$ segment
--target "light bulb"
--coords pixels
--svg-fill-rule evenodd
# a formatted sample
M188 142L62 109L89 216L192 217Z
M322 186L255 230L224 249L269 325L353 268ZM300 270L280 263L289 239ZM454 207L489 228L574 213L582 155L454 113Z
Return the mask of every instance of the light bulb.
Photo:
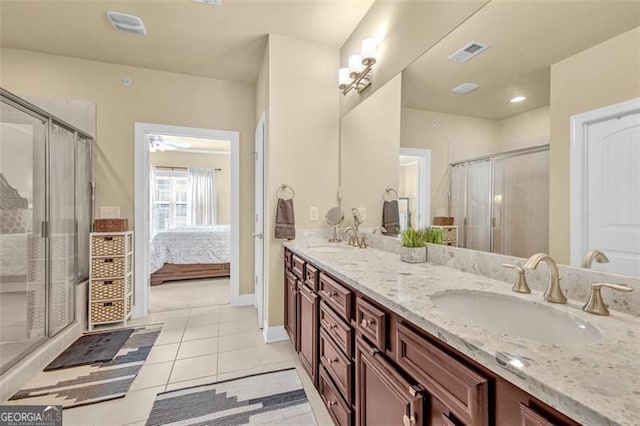
M356 77L358 73L360 73L362 69L362 60L360 55L354 54L356 55L351 55L348 60L350 75L351 79L352 78Z
M375 38L368 38L363 40L361 46L361 54L364 65L371 65L376 62L376 58L377 44Z
M350 83L349 68L345 67L344 68L340 68L338 72L338 84L341 89L345 87Z

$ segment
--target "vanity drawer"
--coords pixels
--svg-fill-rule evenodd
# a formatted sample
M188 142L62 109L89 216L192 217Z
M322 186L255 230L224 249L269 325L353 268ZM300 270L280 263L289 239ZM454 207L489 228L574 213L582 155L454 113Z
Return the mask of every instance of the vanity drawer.
M543 416L532 409L521 403L520 402L521 425L524 426L555 426L555 424L549 421Z
M305 278L304 283L312 289L317 291L319 286L318 284L319 280L319 270L311 264L307 263L305 273Z
M356 297L355 312L356 328L361 335L367 338L380 350L384 352L386 348L386 314L384 312L362 298L360 297Z
M353 411L347 403L346 404L324 368L320 366L319 382L318 391L328 410L330 415L335 423L340 426L352 426Z
M455 416L466 425L488 425L488 383L486 379L451 357L400 322L398 321L396 331L396 363L419 382L429 393L447 406Z
M328 307L324 301L321 301L320 306L320 322L322 327L333 339L336 344L346 355L350 359L353 355L353 329L336 314L332 309Z
M324 329L320 329L320 363L324 366L336 385L336 386L349 405L353 403L352 392L352 378L353 362L345 356L342 352L333 342Z
M305 277L304 276L305 261L301 258L295 255L295 254L293 255L292 256L292 262L291 260L292 265L291 267L292 271L297 277L299 280L304 281Z
M285 268L287 269L291 269L292 267L292 258L293 254L287 249L285 249L285 255L284 253L285 263Z
M321 272L319 280L319 289L320 295L325 302L332 308L345 320L349 322L351 318L351 308L352 294L350 290L349 290L327 275Z

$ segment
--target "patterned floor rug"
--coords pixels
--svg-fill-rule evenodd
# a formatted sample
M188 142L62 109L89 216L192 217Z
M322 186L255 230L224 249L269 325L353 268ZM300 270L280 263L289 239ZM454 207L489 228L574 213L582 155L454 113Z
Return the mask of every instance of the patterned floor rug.
M317 425L316 421L297 372L293 367L290 369L250 376L211 384L170 391L158 394L147 422L147 426L175 424L202 425L259 425L263 424L280 425Z
M22 389L12 396L9 400L20 404L43 405L62 405L65 409L109 400L124 397L144 363L156 339L160 333L162 326L156 324L147 326L135 328L115 357L110 361L39 373Z

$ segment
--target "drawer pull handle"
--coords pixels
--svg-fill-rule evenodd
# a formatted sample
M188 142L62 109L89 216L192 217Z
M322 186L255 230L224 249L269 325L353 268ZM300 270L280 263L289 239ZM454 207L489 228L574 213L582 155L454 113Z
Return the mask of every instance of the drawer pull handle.
M328 362L330 365L334 363L339 362L339 359L337 358L328 358Z
M361 322L361 324L363 328L367 328L370 325L375 325L375 320L371 319L366 320L368 319L363 318Z
M330 324L329 326L329 330L332 330L338 327L337 324L333 323L335 324Z
M103 282L105 286L106 285L110 285L114 283L113 282L112 280L108 280Z
M104 307L108 307L113 306L113 302L106 302L101 305Z
M337 293L335 292L330 292L332 291L326 292L328 291L323 291L323 295L324 294L329 298L334 298L332 297L337 296Z
M104 263L113 263L114 261L114 259L104 259Z
M334 400L335 401L328 401L327 404L330 408L331 407L337 404L338 403Z
M107 241L113 241L113 237L104 237L104 240Z
M413 415L410 417L405 414L404 416L403 414L403 424L404 426L408 426L415 425L416 423L416 419Z

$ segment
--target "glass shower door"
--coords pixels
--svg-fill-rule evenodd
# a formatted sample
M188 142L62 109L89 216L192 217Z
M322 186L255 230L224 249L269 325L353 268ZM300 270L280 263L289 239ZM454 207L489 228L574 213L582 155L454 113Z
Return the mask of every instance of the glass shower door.
M483 251L491 251L491 174L492 170L491 163L491 159L481 160L468 163L467 168L467 183L465 241L464 247L471 249Z
M46 123L45 119L3 100L0 104L0 373L5 371L46 338L46 320L47 310L44 302L46 294L46 240L43 236L42 225L45 220L45 165Z

